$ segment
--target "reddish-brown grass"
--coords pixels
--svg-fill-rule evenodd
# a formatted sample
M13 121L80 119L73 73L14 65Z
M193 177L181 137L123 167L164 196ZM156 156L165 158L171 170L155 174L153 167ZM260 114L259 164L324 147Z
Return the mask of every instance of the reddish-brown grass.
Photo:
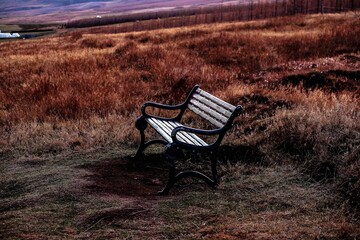
M203 26L188 30L171 30L160 32L125 35L113 35L91 36L73 33L70 37L47 38L25 42L4 43L0 46L3 58L0 65L2 81L1 95L3 124L15 124L20 121L40 121L55 119L85 119L95 114L101 116L114 113L128 114L136 110L132 103L141 104L144 100L155 97L162 101L167 101L167 96L159 99L159 83L165 89L171 89L176 83L185 89L175 89L183 95L196 83L201 84L210 91L219 90L238 80L240 74L251 74L271 68L291 60L303 60L321 57L334 56L340 53L356 52L360 46L360 41L357 37L360 27L358 19L350 17L342 20L342 24L333 27L332 21L338 22L339 16L334 15L326 21L321 17L315 17L311 20L295 19L304 23L313 21L327 22L319 28L300 30L296 27L289 30L280 30L288 25L288 20L281 26L280 21L260 31L256 29L241 31L243 24L233 24L217 25L217 31L209 32L208 27ZM135 99L128 99L130 93Z

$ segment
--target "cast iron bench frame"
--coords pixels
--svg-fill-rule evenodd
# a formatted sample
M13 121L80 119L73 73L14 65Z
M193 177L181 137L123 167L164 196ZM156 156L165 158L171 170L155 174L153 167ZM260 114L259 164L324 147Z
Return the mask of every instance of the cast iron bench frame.
M140 144L134 158L139 158L147 147L153 144L161 144L165 145L165 153L166 159L170 164L168 181L164 188L158 194L160 195L167 194L176 182L184 177L198 177L204 181L214 189L219 182L216 168L217 160L217 155L218 149L223 138L226 133L233 125L233 121L244 109L240 106L234 106L218 98L203 90L197 84L191 91L183 104L173 105L168 105L151 102L145 102L141 109L142 115L136 120L135 125L140 132L141 138ZM176 174L175 160L182 155L182 149L185 149L200 152L210 152L212 178L198 171L182 171ZM182 125L180 122L186 109L188 109L214 125L217 128L210 130L197 129ZM180 110L176 117L168 118L148 114L146 110L149 107L157 108L167 110ZM144 132L148 124L164 139L157 139L145 142L145 136ZM216 140L212 143L207 143L197 135L217 136Z

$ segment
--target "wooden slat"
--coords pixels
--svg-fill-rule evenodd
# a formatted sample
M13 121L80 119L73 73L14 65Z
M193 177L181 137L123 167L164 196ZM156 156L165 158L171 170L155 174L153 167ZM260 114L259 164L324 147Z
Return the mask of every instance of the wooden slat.
M201 109L195 105L190 102L188 105L188 108L200 116L207 120L213 124L218 127L222 127L225 125L222 122L217 120L206 113Z
M152 127L163 137L166 138L164 139L170 143L172 143L173 142L171 136L154 121L156 119L150 118L147 119L147 120Z
M236 107L218 98L203 90L199 89L197 89L196 92L197 93L202 96L219 105L231 112L233 112L234 111Z
M195 134L182 131L181 130L178 134L182 135L193 141L195 145L203 146L207 146L208 144ZM174 128L178 126L183 126L179 123L177 122L169 122L170 124L174 126Z
M200 146L207 146L208 144L203 140L195 134L193 133L184 132L184 134L189 135L192 137L202 145Z
M157 119L153 119L153 120L157 125L159 127L165 132L166 132L166 134L170 136L171 140L170 142L172 142L171 133L173 129L173 127L169 126L166 121L164 121ZM180 135L180 139L186 143L193 144L192 142L189 142L189 140L181 136Z
M185 131L181 131L176 135L180 138L179 139L186 143L194 145L203 146L207 146L208 144L196 135L191 133L183 132ZM172 121L164 121L162 122L168 126L168 129L171 129L171 133L175 127L182 126L180 123ZM160 119L159 121L161 121Z
M202 145L197 142L197 141L190 137L185 135L183 132L178 132L177 135L180 139L187 139L184 142L195 145L201 146ZM178 126L180 126L174 122L168 122L166 123L172 127L172 129L173 129Z
M147 118L148 123L163 137L170 143L172 143L171 133L174 128L178 126L182 126L180 123L172 121L167 121L154 118ZM182 131L177 134L178 139L183 142L188 144L200 146L207 146L208 144L195 134Z
M229 118L231 116L232 112L212 101L204 97L197 93L196 93L191 97L197 100L215 111L227 118Z
M195 99L191 99L190 102L191 103L197 107L202 110L213 118L222 123L223 123L223 126L228 120L228 118L227 118L215 111L211 108L207 106Z
M177 135L179 139L186 143L194 145L200 145L197 142L192 139L185 136L183 135L185 134L179 133ZM167 127L171 129L171 133L172 131L176 126L171 125L169 121L163 121L164 124L168 126Z
M168 125L167 121L163 121L158 119L153 118L152 120L156 125L158 128L162 129L165 134L170 137L171 141L170 142L168 138L166 138L170 143L172 142L171 133L174 128L170 125ZM179 139L184 142L190 144L194 144L193 142L184 137L179 135ZM159 131L160 135L163 135L160 133Z
M169 135L171 139L171 130L172 132L171 128L170 128L163 123L163 122L159 120L154 118L153 120L157 125L159 127L162 129L164 129L162 130L168 134L166 135Z

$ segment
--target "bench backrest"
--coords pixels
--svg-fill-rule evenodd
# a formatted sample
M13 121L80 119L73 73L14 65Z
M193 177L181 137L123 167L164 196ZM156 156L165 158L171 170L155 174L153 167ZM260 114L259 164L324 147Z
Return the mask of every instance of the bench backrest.
M240 106L236 107L218 98L203 90L196 86L189 97L187 107L192 111L210 122L216 126L220 128L224 127L229 121L229 119L232 119L239 114L241 108Z

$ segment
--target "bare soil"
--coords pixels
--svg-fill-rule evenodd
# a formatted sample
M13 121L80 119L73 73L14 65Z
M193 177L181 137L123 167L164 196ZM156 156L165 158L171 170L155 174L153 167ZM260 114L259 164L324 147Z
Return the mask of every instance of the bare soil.
M85 178L91 183L85 187L95 194L112 195L123 197L133 198L137 200L150 200L156 198L156 194L166 182L166 178L167 170L159 160L160 156L155 155L151 161L162 165L156 166L151 166L145 161L140 162L140 161L131 159L130 157L114 159L106 159L93 165L88 165L84 168L91 173Z

